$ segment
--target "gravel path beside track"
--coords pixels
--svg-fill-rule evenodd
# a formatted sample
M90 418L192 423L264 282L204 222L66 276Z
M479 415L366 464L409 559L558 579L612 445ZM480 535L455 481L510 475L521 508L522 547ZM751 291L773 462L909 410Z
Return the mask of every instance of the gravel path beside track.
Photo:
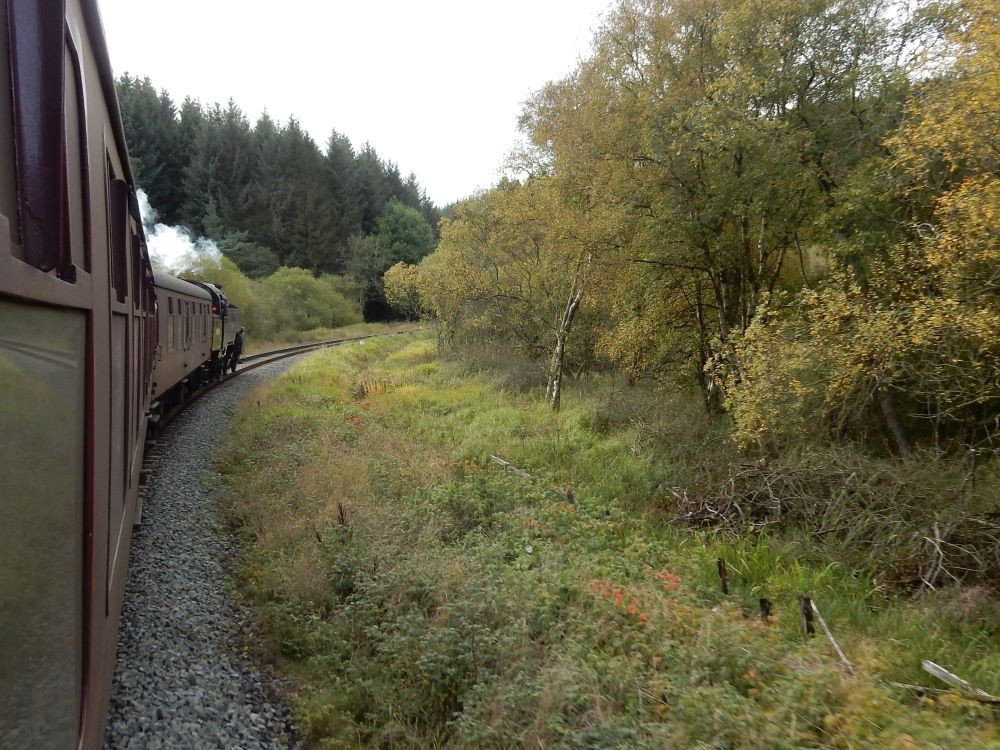
M156 448L161 456L144 491L143 520L133 538L106 743L107 750L175 748L238 748L245 750L297 747L287 706L282 705L274 678L258 671L242 647L248 636L248 616L233 599L228 588L227 567L235 552L229 540L218 531L214 493L217 480L212 463L213 447L226 432L243 396L255 385L278 374L296 360L288 359L247 373L203 396L165 430Z

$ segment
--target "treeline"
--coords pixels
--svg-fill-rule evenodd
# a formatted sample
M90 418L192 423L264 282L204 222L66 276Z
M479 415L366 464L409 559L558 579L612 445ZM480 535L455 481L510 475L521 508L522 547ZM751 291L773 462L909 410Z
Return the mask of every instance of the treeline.
M294 118L281 125L264 113L253 125L235 102L207 106L188 97L178 106L166 92L158 92L148 78L136 78L125 74L116 83L132 164L138 185L145 190L162 223L187 226L193 234L216 239L221 250L251 279L268 276L281 266L303 267L316 274L333 274L352 278L360 289L363 304L381 301L381 274L395 261L415 262L434 249L439 212L412 174L402 177L396 164L382 159L368 143L357 152L347 137L333 131L322 151Z
M596 36L592 53L570 76L537 92L520 117L531 146L517 157L528 178L504 184L458 207L454 219L443 223L440 247L417 267L398 266L387 275L392 298L403 308L422 308L439 320L445 339L507 341L540 363L552 405L558 408L563 372L615 368L630 379L696 387L708 411L732 415L737 439L768 454L805 440L856 440L879 452L907 456L922 445L942 451L995 450L1000 434L1000 120L1000 35L986 0L927 5L907 14L902 5L866 0L668 0L622 0Z

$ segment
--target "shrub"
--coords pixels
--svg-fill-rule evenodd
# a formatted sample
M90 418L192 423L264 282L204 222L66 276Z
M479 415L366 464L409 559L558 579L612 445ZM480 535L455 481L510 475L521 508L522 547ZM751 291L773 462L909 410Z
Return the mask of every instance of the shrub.
M260 297L259 304L266 314L255 333L259 336L272 336L279 332L303 331L316 328L331 328L361 322L360 310L343 294L347 289L347 282L334 276L316 277L305 269L285 267L259 282L256 289Z

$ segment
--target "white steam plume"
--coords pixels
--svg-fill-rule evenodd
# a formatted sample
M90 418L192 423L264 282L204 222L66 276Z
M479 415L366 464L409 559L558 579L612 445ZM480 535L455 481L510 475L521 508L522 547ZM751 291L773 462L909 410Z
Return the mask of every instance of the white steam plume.
M152 265L161 270L176 274L197 268L203 268L207 265L218 266L221 260L222 254L214 241L204 237L193 238L187 227L173 227L157 222L158 214L151 206L145 191L138 189L137 195Z

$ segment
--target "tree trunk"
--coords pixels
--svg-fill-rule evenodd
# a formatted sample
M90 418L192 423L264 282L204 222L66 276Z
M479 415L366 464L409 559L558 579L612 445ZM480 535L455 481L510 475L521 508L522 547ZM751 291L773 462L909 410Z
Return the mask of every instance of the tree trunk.
M877 396L881 410L900 455L905 458L909 458L911 454L910 446L903 426L898 417L891 394L884 386L879 386Z
M561 385L564 370L565 350L565 343L583 293L582 288L578 288L574 282L573 292L568 300L556 334L556 342L550 366L546 397L549 404L553 411L558 411L560 407Z
M563 373L565 337L559 334L550 366L546 397L548 403L553 411L558 411L560 407L561 388L561 384Z
M715 414L722 412L721 394L713 379L706 374L706 367L710 357L709 329L704 310L704 301L702 297L702 288L700 282L696 282L695 314L698 328L699 344L698 360L696 364L696 380L699 385L703 398L704 405L708 413Z
M556 331L556 343L550 363L546 393L546 400L553 412L560 409L561 385L563 375L565 355L565 344L577 310L583 294L583 286L580 280L582 270L578 268L573 280L568 299ZM591 257L589 254L585 265L589 266Z

